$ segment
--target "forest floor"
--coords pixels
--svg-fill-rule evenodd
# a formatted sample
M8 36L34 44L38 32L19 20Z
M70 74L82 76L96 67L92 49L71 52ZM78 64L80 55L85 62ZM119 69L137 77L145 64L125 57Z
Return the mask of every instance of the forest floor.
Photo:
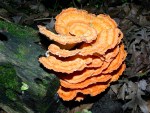
M60 3L56 0L49 7L45 4L50 2L46 2L35 0L29 1L23 0L25 1L17 0L13 1L9 0L0 0L0 20L10 23L20 24L20 25L33 27L34 29L38 30L37 25L42 24L49 28L53 28L55 21L55 16L60 13L63 8L74 7L81 9L87 10L88 12L96 14L105 13L111 16L117 23L119 27L124 33L124 37L123 41L128 54L126 61L127 67L124 73L118 82L113 83L110 87L105 93L95 97L92 101L83 103L78 104L74 107L71 105L67 105L66 103L62 104L62 109L58 110L57 113L66 113L64 112L73 113L115 113L113 112L120 113L124 112L129 113L146 113L150 112L150 8L149 10L150 2L147 1L143 2L136 3L132 2L122 2L120 3L116 0L112 2L107 1L102 3L97 4L93 2L89 1L86 5L79 2L78 3L74 2L70 2L70 5L66 5L66 3ZM1 108L0 113L5 113ZM108 102L104 104L104 100L108 100Z

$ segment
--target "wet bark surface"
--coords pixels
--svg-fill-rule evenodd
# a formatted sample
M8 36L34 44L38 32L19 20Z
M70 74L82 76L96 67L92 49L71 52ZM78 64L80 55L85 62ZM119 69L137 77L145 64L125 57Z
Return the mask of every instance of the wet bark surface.
M41 112L39 113L54 112L59 108L58 99L56 94L58 86L59 86L58 79L52 74L43 68L38 61L38 59L40 55L44 55L44 50L41 45L40 45L36 43L40 40L38 36L38 32L34 30L29 28L25 28L21 26L17 26L13 24L9 24L4 22L0 22L0 82L0 88L1 92L0 99L0 108L1 108L7 112L12 113L36 113Z

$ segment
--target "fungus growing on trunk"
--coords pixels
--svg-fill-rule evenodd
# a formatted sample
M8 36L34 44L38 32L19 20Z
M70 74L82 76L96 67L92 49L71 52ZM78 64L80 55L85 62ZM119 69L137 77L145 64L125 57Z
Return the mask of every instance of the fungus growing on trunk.
M127 54L121 41L123 37L123 33L121 31L117 26L116 22L107 15L101 14L97 16L93 14L89 14L86 10L79 10L75 8L69 8L62 11L56 18L55 29L58 34L56 34L48 30L44 26L39 25L39 32L43 34L49 38L49 39L54 41L54 43L50 44L48 48L47 56L39 58L40 64L41 62L45 68L59 72L57 76L60 78L60 86L58 90L58 94L62 99L66 101L73 100L79 101L84 99L86 95L96 96L105 90L109 86L111 82L117 81L124 71L126 66L124 62ZM61 45L66 46L66 48L62 47ZM66 49L71 48L73 49Z

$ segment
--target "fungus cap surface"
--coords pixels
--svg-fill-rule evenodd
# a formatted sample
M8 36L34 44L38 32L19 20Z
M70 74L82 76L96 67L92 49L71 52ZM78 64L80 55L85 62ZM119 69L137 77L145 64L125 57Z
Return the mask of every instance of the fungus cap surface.
M123 37L123 33L121 31L117 26L116 22L108 15L102 14L97 15L91 14L84 10L80 10L75 8L70 8L63 10L60 14L56 16L55 29L58 34L56 34L48 30L43 26L39 26L39 31L50 39L54 41L54 43L50 44L48 48L48 56L39 58L40 63L41 63L48 69L56 71L60 80L60 86L57 92L60 98L66 101L74 100L79 101L83 100L87 94L88 95L95 96L106 90L107 87L109 87L111 82L117 81L122 74L125 69L126 65L125 65L124 61L127 55L126 51L125 51L123 43L121 41Z

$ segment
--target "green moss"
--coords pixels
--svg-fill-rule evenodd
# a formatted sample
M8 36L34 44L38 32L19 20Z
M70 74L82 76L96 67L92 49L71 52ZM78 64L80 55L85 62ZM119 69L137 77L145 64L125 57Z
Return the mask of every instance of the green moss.
M1 65L0 66L0 71L1 69L0 74L0 90L2 90L5 94L7 98L14 101L15 99L16 101L17 93L18 92L20 92L20 86L21 86L19 82L19 80L16 75L16 72L14 68L11 64L3 64Z
M11 23L6 22L2 21L0 21L0 29L3 29L11 33L12 34L21 38L27 37L31 37L30 38L37 35L37 31L31 28L26 26L22 26Z
M4 44L0 43L0 50L3 50L5 48Z
M16 59L19 59L21 61L27 60L25 58L25 56L29 54L30 51L29 50L26 46L22 45L18 45L17 52L18 53L14 54Z
M12 91L13 90L7 89L5 94L7 95L5 96L9 97L7 98L13 101L15 101L17 99L17 95Z

